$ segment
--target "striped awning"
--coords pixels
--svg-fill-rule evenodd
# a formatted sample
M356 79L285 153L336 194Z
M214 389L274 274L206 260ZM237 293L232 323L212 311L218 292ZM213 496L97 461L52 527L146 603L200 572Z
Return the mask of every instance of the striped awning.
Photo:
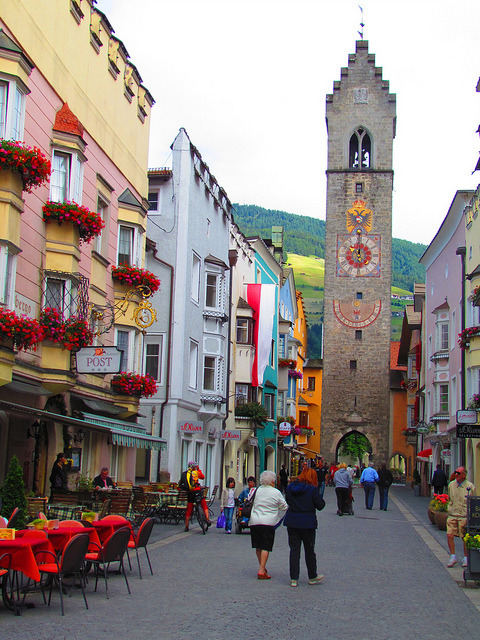
M167 442L163 439L146 433L146 428L138 424L100 416L93 414L82 412L84 419L91 424L96 424L109 430L112 444L127 447L148 449L163 450L167 450Z

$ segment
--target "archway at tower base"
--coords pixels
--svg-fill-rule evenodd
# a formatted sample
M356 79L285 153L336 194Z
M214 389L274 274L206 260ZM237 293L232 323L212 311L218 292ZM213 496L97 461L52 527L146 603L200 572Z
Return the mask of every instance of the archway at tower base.
M347 465L356 466L368 465L372 451L372 447L368 438L363 434L358 431L351 431L341 438L337 445L336 452L336 460L339 462L345 462Z

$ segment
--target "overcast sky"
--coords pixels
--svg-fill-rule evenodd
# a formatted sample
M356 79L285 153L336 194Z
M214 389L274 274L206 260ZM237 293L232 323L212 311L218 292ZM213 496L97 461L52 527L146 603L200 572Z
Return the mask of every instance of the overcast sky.
M354 52L361 15L358 2L349 0L98 0L98 8L105 12L118 38L122 40L156 102L152 110L149 167L170 165L170 145L182 126L232 201L325 219L325 182L326 158L325 95L332 92L334 80L340 80L340 68L348 65L348 54ZM480 180L480 172L471 175L478 158L480 140L476 130L480 122L480 94L475 91L480 72L479 58L480 0L364 0L364 37L397 98L397 134L394 144L394 189L393 236L427 244L432 240L458 189L475 189Z

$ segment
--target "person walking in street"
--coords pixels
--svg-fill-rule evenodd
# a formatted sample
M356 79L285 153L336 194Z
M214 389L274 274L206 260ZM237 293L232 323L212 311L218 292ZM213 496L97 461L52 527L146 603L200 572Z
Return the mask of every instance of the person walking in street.
M340 463L338 470L335 472L334 477L335 490L337 498L337 515L341 516L347 512L350 496L351 488L353 485L353 481L351 475L347 472L347 467L345 463Z
M300 573L300 555L302 543L304 548L309 584L314 585L319 584L325 576L317 574L317 564L315 550L315 541L317 524L316 511L324 509L325 503L319 492L317 475L315 469L305 469L297 479L288 486L287 490L286 499L288 506L288 510L283 523L287 527L290 552L289 562L290 566L290 586L297 587Z
M272 471L265 470L260 476L260 484L255 493L252 511L249 522L250 526L251 540L252 548L255 549L259 565L258 574L258 580L266 580L271 578L267 571L266 566L270 552L272 551L275 537L275 527L281 520L288 506L281 492L275 488L276 480L276 474Z
M279 473L281 489L282 493L285 494L287 487L289 474L284 465L283 464Z
M388 497L389 489L393 481L393 476L391 472L387 467L385 462L383 462L378 472L379 479L378 484L379 489L380 509L381 510L387 511L388 507Z
M328 474L328 465L325 463L319 463L316 469L316 473L317 475L319 492L321 497L323 498L325 489L326 482L326 478Z
M365 505L367 510L372 510L374 501L375 490L376 482L378 482L379 478L377 471L373 468L373 462L370 462L368 466L363 471L360 478L360 484L363 488L365 493Z
M256 489L256 480L254 476L249 476L247 480L247 487L245 487L239 495L238 499L240 508L241 506L242 508L246 500L251 500ZM248 524L249 518L242 515L242 523Z
M221 497L221 510L224 514L226 519L225 526L225 530L227 534L231 534L232 530L232 524L233 516L235 509L235 481L233 477L229 477L226 482L226 487L223 489Z
M466 480L467 472L465 466L459 466L455 472L455 479L448 484L448 491L449 501L447 509L448 515L446 526L447 526L447 543L451 555L447 567L453 567L457 562L455 551L455 537L465 538L467 518L467 496L476 496L476 488L472 483ZM466 548L463 542L464 554L462 562L462 567L467 567Z
M441 494L444 492L444 488L448 485L448 480L446 475L441 466L441 464L437 464L435 472L433 474L432 479L430 483L434 490L434 494Z

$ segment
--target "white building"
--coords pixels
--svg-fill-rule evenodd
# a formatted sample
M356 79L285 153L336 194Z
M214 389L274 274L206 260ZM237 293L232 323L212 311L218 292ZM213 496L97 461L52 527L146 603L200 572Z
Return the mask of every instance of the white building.
M155 425L155 433L161 433L168 443L168 450L150 465L150 480L160 479L160 471L169 472L172 483L178 481L189 460L195 459L205 474L205 484L212 487L220 481L221 442L220 437L226 410L226 383L228 370L229 288L229 231L231 216L231 204L225 192L219 185L182 127L172 145L173 159L172 170L149 171L149 196L150 206L148 226L149 249L146 266L161 279L161 291L157 298L157 319L147 331L145 339L144 368L158 377L159 389L155 397L143 401L141 409L147 423Z

